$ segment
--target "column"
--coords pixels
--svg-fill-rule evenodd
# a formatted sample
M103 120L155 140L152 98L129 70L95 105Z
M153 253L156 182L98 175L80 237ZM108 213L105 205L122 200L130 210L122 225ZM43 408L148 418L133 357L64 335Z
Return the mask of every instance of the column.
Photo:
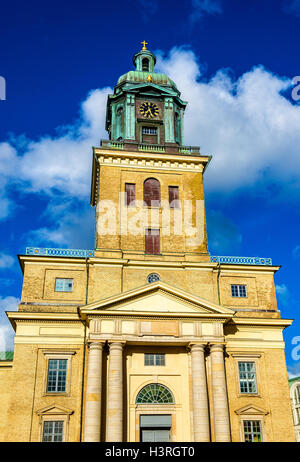
M221 344L215 344L210 347L211 364L212 394L214 417L215 438L216 442L230 442L231 438L230 433L230 426L227 391L225 372L223 345Z
M192 382L193 410L193 418L194 440L196 442L210 442L210 427L209 420L208 397L204 353L204 344L192 344L191 349Z
M108 383L107 388L107 416L106 439L107 442L122 442L123 438L123 357L122 353L124 344L120 342L112 342L108 345L110 349L109 358Z
M89 350L86 391L85 404L84 438L84 442L100 442L101 416L101 390L102 368L102 351L103 347L102 343L91 343L89 346Z

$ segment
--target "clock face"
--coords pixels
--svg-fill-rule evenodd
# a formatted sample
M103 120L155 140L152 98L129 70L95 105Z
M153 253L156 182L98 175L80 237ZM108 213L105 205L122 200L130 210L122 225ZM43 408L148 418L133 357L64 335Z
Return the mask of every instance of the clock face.
M157 105L151 102L143 102L140 107L140 114L149 119L155 118L159 113L159 109Z

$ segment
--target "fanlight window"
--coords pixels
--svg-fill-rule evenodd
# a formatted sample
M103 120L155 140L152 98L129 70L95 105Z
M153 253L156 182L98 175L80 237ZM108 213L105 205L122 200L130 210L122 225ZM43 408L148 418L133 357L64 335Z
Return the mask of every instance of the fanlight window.
M172 394L170 390L166 387L160 384L149 384L142 389L139 393L136 400L136 404L174 404L174 399Z

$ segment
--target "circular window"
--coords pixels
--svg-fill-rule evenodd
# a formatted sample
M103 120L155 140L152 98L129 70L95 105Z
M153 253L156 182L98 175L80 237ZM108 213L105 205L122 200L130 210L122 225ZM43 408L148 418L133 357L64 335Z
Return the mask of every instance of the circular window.
M147 279L148 283L152 283L160 280L160 276L156 273L150 273L152 274L148 275Z
M168 388L163 385L155 383L153 383L144 387L139 393L136 400L136 404L173 404L174 400L173 396L171 392Z

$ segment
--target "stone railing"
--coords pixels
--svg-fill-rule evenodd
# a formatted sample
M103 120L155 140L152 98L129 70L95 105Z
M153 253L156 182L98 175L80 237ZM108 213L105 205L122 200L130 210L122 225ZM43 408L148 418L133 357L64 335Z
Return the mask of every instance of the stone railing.
M140 144L138 145L138 149L139 151L154 152L164 152L166 151L165 146L159 145L144 144Z
M74 249L69 249L49 248L48 248L26 247L26 255L50 256L69 257L82 257L86 258L95 256L94 255L94 250Z
M212 263L213 262L231 264L235 264L256 265L272 265L272 261L271 258L252 257L248 257L226 256L211 256L210 258Z
M95 253L95 250L75 249L69 249L49 248L27 247L26 250L26 255L48 256L69 257L84 257L82 258L94 257ZM212 262L230 264L258 265L272 265L272 261L271 258L251 257L222 256L211 256L210 261Z

